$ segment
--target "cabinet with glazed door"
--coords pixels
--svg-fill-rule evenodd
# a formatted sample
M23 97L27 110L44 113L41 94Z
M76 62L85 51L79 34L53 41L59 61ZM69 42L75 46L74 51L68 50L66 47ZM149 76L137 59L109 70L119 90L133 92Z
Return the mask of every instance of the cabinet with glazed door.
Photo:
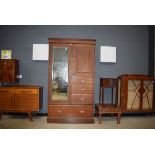
M121 87L121 99L120 97L121 104L121 108L123 112L155 112L155 78L147 75L131 74L120 75Z

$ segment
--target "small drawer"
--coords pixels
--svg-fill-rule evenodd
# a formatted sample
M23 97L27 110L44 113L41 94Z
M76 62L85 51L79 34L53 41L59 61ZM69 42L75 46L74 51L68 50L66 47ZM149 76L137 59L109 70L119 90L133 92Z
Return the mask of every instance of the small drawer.
M0 88L0 92L1 94L4 93L14 93L14 89L13 88L7 89L9 88Z
M93 86L91 85L72 85L72 94L93 94Z
M79 84L93 84L93 78L89 77L81 77L73 76L72 79L72 84L76 84L74 85Z
M72 104L92 104L93 102L93 95L91 94L72 94Z
M49 106L48 116L51 117L91 117L93 114L93 106L87 105L75 105L73 106L69 105L57 106L51 105L53 106Z
M15 89L15 93L18 94L38 94L38 89Z
M12 65L12 61L1 61L0 64L0 66L7 67L11 67Z

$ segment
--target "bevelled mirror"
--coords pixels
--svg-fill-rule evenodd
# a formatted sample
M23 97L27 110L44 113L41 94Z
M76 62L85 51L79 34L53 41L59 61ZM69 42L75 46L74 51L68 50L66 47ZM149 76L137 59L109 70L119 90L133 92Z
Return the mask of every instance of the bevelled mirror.
M52 100L68 100L68 48L66 47L61 47L53 46L52 55Z

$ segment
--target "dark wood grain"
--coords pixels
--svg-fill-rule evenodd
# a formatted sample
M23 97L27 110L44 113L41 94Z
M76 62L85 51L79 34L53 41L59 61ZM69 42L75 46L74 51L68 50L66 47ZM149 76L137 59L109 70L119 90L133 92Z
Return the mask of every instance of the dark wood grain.
M18 80L17 76L19 73L19 61L15 59L0 59L0 82L18 82Z
M62 123L94 123L93 114L94 92L94 74L95 48L96 40L92 39L74 39L68 38L70 39L58 38L49 38L49 53L48 86L48 115L47 122ZM56 101L52 100L52 50L53 46L57 46L66 47L68 48L68 78L69 76L68 85L68 100L60 100Z

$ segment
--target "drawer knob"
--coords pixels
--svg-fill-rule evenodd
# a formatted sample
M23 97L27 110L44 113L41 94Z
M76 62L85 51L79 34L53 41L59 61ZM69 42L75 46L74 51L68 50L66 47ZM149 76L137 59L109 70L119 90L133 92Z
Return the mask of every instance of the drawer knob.
M86 99L81 98L81 101L84 101Z
M81 110L80 113L82 113L82 114L86 112L83 110Z
M86 80L81 80L82 83L86 82L84 81Z
M56 112L60 113L63 111L59 110Z

